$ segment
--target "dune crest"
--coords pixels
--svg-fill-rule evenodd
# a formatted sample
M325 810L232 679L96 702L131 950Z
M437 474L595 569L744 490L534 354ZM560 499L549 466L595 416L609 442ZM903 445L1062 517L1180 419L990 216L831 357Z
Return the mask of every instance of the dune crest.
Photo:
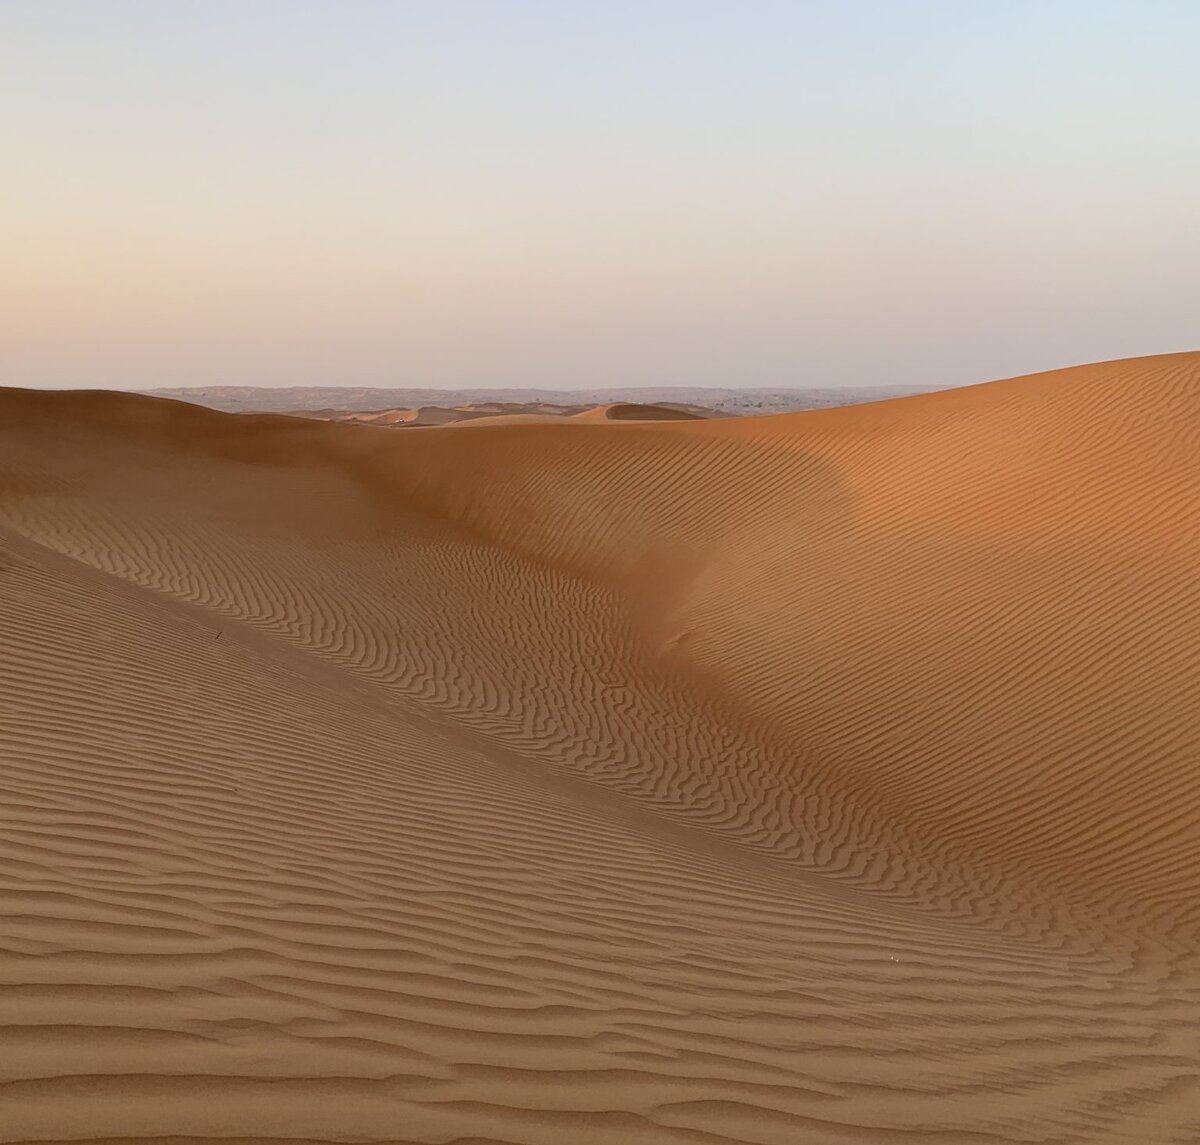
M149 396L0 390L0 745L4 758L0 864L10 920L0 954L5 1141L227 1139L525 1142L1193 1142L1199 1134L1200 670L1200 353L1099 364L869 405L719 421L625 405L527 424L482 412L486 432L402 432L276 415L230 415Z

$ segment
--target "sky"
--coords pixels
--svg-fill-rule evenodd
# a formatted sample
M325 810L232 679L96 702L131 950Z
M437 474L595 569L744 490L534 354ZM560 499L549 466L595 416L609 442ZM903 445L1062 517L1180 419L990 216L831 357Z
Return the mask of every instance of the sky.
M1200 2L1169 0L0 0L0 385L139 388L191 385L352 385L464 387L951 385L1118 357L1200 348Z

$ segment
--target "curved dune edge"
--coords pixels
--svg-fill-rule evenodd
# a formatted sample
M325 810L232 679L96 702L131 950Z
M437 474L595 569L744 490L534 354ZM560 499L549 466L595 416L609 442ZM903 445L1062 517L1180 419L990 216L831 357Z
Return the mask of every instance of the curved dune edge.
M723 421L495 426L489 434L383 434L355 426L229 415L131 395L0 392L0 817L0 892L7 898L0 958L4 1140L229 1139L557 1142L1195 1141L1200 1124L1196 886L1200 541L1189 522L1198 498L1200 354L1115 362L867 406Z
M570 416L557 413L545 413L531 412L522 413L492 414L468 417L462 420L448 424L443 428L483 428L504 425L529 425L560 424Z
M560 412L556 413L518 412L471 417L452 424L458 427L476 427L508 425L560 424L568 420L576 422L667 422L708 420L702 415L662 405L632 403L611 403L590 408L574 414Z
M576 420L593 421L650 421L654 422L693 421L708 420L700 415L668 406L649 403L633 403L624 402L602 405L575 415Z

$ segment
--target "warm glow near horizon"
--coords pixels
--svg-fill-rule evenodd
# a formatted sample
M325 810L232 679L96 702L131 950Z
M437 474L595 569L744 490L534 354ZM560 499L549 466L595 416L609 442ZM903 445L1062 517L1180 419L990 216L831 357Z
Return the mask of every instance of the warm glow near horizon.
M309 0L7 0L0 8L0 102L4 177L0 186L0 384L41 386L306 385L486 386L956 384L1091 360L1200 347L1200 131L1199 5L1185 2L1030 2L583 0Z

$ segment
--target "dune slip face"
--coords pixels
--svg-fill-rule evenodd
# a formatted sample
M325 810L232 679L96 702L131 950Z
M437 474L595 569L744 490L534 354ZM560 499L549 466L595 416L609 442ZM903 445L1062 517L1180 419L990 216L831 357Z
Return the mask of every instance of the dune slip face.
M417 1142L442 1145L913 1143L1195 1143L1200 1130L1200 353L1111 362L879 403L763 417L710 419L626 404L579 416L499 415L412 431L276 415L227 414L164 399L102 392L0 391L0 1142Z

